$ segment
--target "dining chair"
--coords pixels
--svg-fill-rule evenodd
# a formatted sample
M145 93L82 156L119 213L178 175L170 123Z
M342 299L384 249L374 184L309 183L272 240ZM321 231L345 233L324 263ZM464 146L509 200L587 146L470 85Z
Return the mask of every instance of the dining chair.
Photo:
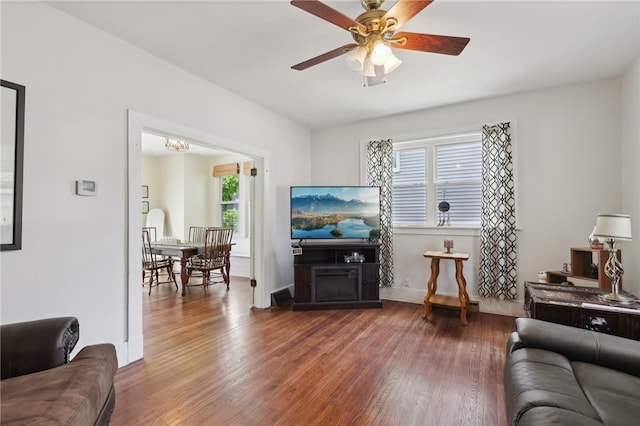
M143 229L142 232L143 276L143 286L144 284L145 272L149 272L149 296L154 283L154 274L156 277L156 286L163 283L174 283L176 290L178 290L178 287L173 269L173 262L172 258L155 255L152 250L150 233L148 229ZM165 269L167 272L171 281L165 281L161 282L159 279L159 271Z
M157 241L157 228L153 226L146 226L142 228L143 231L146 230L149 232L150 241L153 242Z
M203 226L189 226L188 242L193 244L200 245L204 244L205 238L205 234L207 227ZM203 275L199 272L193 277L200 277Z
M153 242L157 242L157 228L154 226L146 226L142 228L144 232L146 229L149 233L150 241ZM146 278L146 272L143 268L142 276L143 274L143 284ZM156 277L156 281L159 281L159 271L155 270ZM166 256L161 256L162 259L166 258Z
M197 243L201 244L204 243L205 239L205 232L207 228L208 227L200 226L190 226L189 231L188 241L191 243Z
M219 271L228 291L229 289L229 261L231 249L231 243L233 232L232 228L213 227L205 229L204 248L202 253L192 257L188 260L186 268L189 279L194 271L202 272L202 284L206 295L212 271Z
M152 226L144 226L146 227L142 227L143 233L145 230L149 232L150 241L153 242L157 241L157 228ZM143 285L146 278L146 272L147 272L143 267L142 276ZM156 280L159 281L159 275L158 271L155 271L156 275Z

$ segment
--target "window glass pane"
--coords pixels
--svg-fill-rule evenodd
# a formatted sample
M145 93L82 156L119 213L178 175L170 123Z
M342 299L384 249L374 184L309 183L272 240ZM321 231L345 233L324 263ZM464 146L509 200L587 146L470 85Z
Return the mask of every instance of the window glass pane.
M449 202L450 207L448 214L443 215L446 221L451 225L476 224L480 224L482 198L481 197L481 183L462 185L437 185L436 222L443 216L437 209L437 204L443 201Z
M238 218L238 204L228 203L230 204L221 204L222 214L222 227L232 227L237 232Z
M426 165L425 148L418 148L407 150L397 151L395 157L395 161L393 177L393 186L398 185L419 183L424 184L425 182L425 169Z
M438 183L449 182L467 182L480 181L482 172L481 153L481 142L440 145L436 145L436 180Z
M222 177L222 202L226 202L235 201L239 198L239 175L228 175Z
M239 207L239 175L228 175L221 177L221 200L220 204L221 212L221 225L224 227L232 227L236 233L238 229Z
M392 219L394 223L403 224L422 224L426 223L426 189L424 185L419 186L394 187L392 195L393 199L392 204Z

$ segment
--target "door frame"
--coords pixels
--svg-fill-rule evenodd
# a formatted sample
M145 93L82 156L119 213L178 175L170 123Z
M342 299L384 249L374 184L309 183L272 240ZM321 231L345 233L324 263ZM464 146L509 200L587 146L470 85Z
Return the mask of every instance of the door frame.
M265 214L256 214L252 225L250 242L251 248L250 269L257 284L248 306L268 307L266 285L266 265L264 253L265 229L264 224L267 218L264 194L268 184L268 153L260 148L218 136L152 116L134 111L128 109L127 116L128 155L127 198L128 225L127 234L128 245L125 255L127 259L127 271L125 294L125 345L127 349L127 364L143 358L143 336L142 293L140 289L142 268L141 242L139 236L142 225L142 217L140 213L142 156L141 149L142 132L160 133L184 138L194 143L214 149L219 149L243 155L253 160L258 173L255 179L253 207L257 211Z

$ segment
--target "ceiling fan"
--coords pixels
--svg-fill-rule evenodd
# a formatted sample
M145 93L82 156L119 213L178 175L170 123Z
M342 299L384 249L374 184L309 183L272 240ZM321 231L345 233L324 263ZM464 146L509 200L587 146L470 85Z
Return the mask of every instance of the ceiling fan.
M347 64L362 75L365 87L386 82L386 75L398 67L401 61L393 55L391 47L410 50L452 55L459 55L469 42L469 38L396 31L434 0L399 0L387 11L380 8L385 0L360 0L365 12L353 19L317 0L291 0L292 5L351 32L355 43L347 44L290 67L295 70L303 70L352 51L347 58Z

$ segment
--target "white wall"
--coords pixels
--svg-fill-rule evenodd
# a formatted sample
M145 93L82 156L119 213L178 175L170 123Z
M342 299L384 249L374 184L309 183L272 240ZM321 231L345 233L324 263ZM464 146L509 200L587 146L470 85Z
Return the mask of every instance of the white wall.
M471 102L313 131L311 154L312 185L360 184L360 171L358 167L360 141L372 138L389 137L400 139L410 136L438 135L508 120L514 124L513 138L516 145L519 201L519 220L518 245L519 255L518 278L521 288L525 280L536 281L538 270L557 270L569 259L570 247L585 247L598 212L617 212L623 208L620 168L621 150L621 79L611 79ZM478 233L470 230L396 230L394 241L395 289L382 291L385 297L421 303L426 293L429 263L421 254L428 249L442 249L443 237L454 237L456 251L469 251L472 258L463 266L471 299L477 299ZM490 312L521 314L521 303L501 302L482 300L479 309ZM457 294L452 265L441 265L439 292ZM624 277L625 282L637 282L632 272ZM627 167L638 168L637 156ZM637 123L637 115L628 121ZM344 170L339 176L332 170Z
M183 232L186 213L184 191L186 178L185 176L186 168L184 154L178 154L176 155L159 157L156 161L158 168L167 172L156 174L158 198L158 204L150 206L150 208L160 208L165 214L164 235L158 235L158 239L165 237L177 237L184 240Z
M622 83L622 176L623 202L621 212L631 215L633 240L629 242L623 242L620 246L623 251L623 266L625 270L623 277L623 288L640 297L640 164L640 59L636 59L623 78Z
M141 179L142 185L145 185L149 187L149 197L145 199L141 201L148 201L150 209L155 207L159 199L158 185L155 171L157 167L156 162L157 157L147 156L143 156L142 158L141 175L142 173ZM147 214L142 214L142 224L146 225ZM158 240L161 236L157 235Z
M127 313L128 247L127 110L132 110L243 144L258 147L270 155L270 169L261 171L268 176L265 197L268 210L258 213L264 217L264 261L268 268L265 282L257 282L262 292L293 282L288 225L288 189L293 181L307 183L310 135L307 129L181 70L126 43L39 2L2 2L1 31L2 79L26 85L26 104L23 239L23 250L1 253L1 323L7 323L59 315L74 315L80 319L81 333L78 348L95 342L111 342L116 345L121 365L128 360L128 340L143 338L139 335L128 336ZM94 197L74 196L74 181L78 179L96 180L99 194Z
M209 187L212 180L210 167L208 167L208 158L189 154L184 154L185 167L183 195L184 203L184 219L183 228L179 230L181 235L180 239L187 240L190 226L206 226L207 214L210 204L214 203Z

